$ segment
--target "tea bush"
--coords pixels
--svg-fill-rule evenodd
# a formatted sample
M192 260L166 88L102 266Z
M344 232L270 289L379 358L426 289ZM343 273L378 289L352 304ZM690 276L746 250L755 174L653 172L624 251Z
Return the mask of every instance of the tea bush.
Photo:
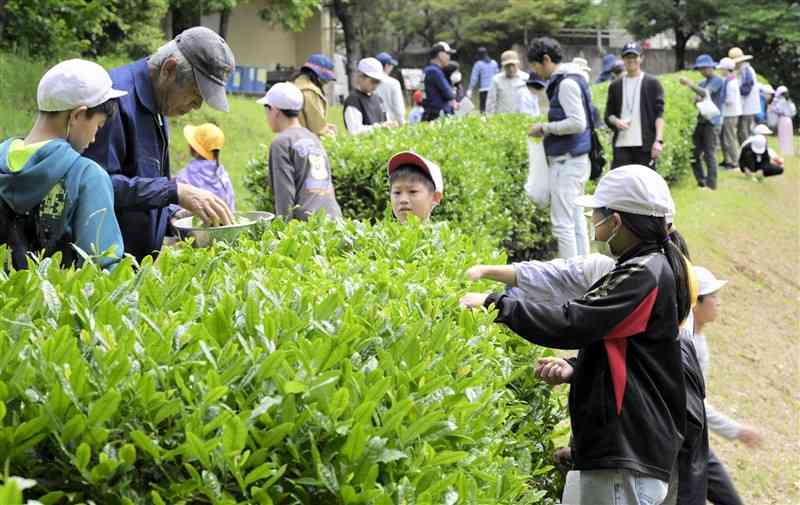
M45 260L32 270L0 274L0 447L7 483L0 488L0 495L21 503L19 489L7 475L21 476L36 482L24 495L47 505L72 503L135 504L518 504L551 503L546 495L553 485L551 428L561 419L562 401L533 377L532 366L543 352L493 324L491 314L459 310L457 300L466 288L463 271L473 263L505 261L488 239L463 234L445 224L402 226L396 223L331 222L318 216L308 223L275 223L257 239L244 237L236 246L171 250L133 270L128 259L110 274L88 266L80 270L58 270L58 260Z
M526 139L527 130L534 120L522 115L493 116L486 119L474 115L464 118L410 126L397 130L380 130L368 135L355 136L341 135L335 139L325 139L325 146L331 160L337 197L346 217L360 219L381 219L389 205L388 182L385 168L391 155L402 150L413 150L439 164L443 171L445 186L445 201L434 211L433 220L446 220L472 234L488 236L507 251L510 260L542 259L551 256L555 248L550 229L549 210L535 207L526 196L523 188L528 169ZM691 172L692 136L697 114L692 92L677 82L681 75L697 80L697 75L662 74L659 79L664 87L666 99L665 116L666 126L664 151L658 164L658 170L671 185ZM257 209L273 209L266 158L267 146L260 150L262 156L251 160L246 171L245 183L252 197L251 203ZM592 86L594 104L602 111L606 102L608 83ZM599 136L604 144L609 165L611 161L610 132L604 130Z
M414 125L395 130L379 130L368 135L346 136L325 140L325 146L331 161L333 178L338 200L346 217L373 220L382 218L389 207L389 188L386 170L388 161L393 154L403 150L413 150L435 162L442 168L444 179L444 200L433 212L434 221L447 220L471 234L490 237L495 244L506 249L510 258L516 261L550 256L555 246L550 233L549 210L536 208L526 196L523 187L528 172L526 137L532 119L522 115L504 115L483 119L478 116ZM257 209L274 209L265 157L251 161L245 183L254 198L252 202Z

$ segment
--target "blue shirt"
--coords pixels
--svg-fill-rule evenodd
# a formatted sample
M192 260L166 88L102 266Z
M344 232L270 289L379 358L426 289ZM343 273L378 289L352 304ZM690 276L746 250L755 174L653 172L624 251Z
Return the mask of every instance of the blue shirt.
M483 59L477 61L472 69L470 81L468 89L471 90L478 86L479 91L488 91L491 87L493 77L499 72L499 67L496 61L492 59Z
M122 231L126 251L140 260L161 248L170 215L169 205L178 203L176 182L170 180L168 121L159 112L156 104L146 59L141 59L131 64L114 69L110 73L115 89L127 91L128 95L119 98L119 112L97 134L95 141L87 150L84 155L96 161L111 175L115 197L116 214Z
M711 96L712 102L717 106L720 111L722 111L724 98L723 93L724 87L724 83L723 79L713 74L711 77L704 80L699 83L700 87L708 90ZM722 116L720 115L710 122L717 127L722 124Z
M41 203L44 207L42 212L48 212L47 207L52 207L55 214L61 216L60 228L72 238L72 243L88 254L96 257L107 251L111 254L96 259L102 267L113 267L123 254L123 241L114 212L114 198L111 182L107 173L93 161L83 157L63 139L54 139L37 149L21 167L13 167L9 162L9 153L13 138L0 144L0 196L16 214L26 214ZM57 210L59 200L64 205Z
M453 109L449 102L455 98L454 92L441 67L435 64L430 64L424 68L425 98L423 102L423 106L425 110L429 110L435 113L442 111L446 114L453 114Z

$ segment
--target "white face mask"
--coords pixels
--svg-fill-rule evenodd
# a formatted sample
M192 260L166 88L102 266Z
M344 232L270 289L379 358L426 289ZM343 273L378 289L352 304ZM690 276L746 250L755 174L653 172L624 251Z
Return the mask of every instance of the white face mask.
M615 238L619 230L618 227L613 231L608 239L604 241L598 240L596 237L596 228L604 223L608 220L613 217L613 214L606 217L596 224L591 224L590 239L595 246L599 253L608 256L615 258L616 257L611 250L610 242Z

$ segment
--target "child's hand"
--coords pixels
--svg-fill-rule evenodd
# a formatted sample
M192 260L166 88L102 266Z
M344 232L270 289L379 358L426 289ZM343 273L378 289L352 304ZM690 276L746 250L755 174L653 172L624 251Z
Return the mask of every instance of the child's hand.
M466 270L466 274L470 281L477 281L483 278L484 272L485 274L485 269L483 265L476 265Z
M472 309L477 308L483 306L488 295L480 293L467 293L462 297L460 301L460 305L465 309Z
M548 384L553 385L557 385L569 382L573 374L574 370L572 366L565 360L560 358L541 358L538 362L535 372L536 376Z
M680 83L685 86L689 84L689 80L687 78L683 77L682 76L679 80Z
M748 425L744 425L740 430L737 439L742 442L747 446L751 448L755 448L760 446L762 441L762 437L760 433L753 427Z

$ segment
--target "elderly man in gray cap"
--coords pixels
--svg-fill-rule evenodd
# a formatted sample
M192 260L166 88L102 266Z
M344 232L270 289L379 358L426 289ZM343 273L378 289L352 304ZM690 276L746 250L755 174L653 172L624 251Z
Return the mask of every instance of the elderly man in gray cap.
M115 88L129 92L119 103L119 112L98 133L95 141L85 153L106 169L111 174L115 196L115 209L122 232L126 252L140 260L160 250L167 230L171 204L178 204L210 225L231 224L233 217L225 202L210 192L171 180L170 174L168 117L180 116L200 107L204 101L217 110L229 111L224 85L235 66L234 56L224 39L211 30L203 27L194 27L184 31L149 57L112 70L110 74Z

